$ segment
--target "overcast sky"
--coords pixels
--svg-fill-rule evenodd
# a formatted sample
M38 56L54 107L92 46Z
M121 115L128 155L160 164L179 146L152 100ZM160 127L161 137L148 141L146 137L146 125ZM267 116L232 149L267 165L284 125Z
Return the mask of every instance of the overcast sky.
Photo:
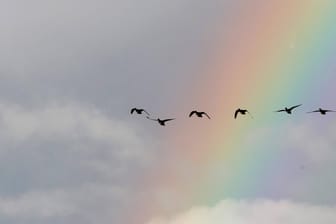
M209 45L214 27L210 26L222 15L223 1L196 1L192 0L152 1L120 0L113 1L97 0L93 1L71 0L45 1L3 0L0 9L0 114L1 118L0 127L0 177L0 223L48 224L61 223L118 223L136 191L137 186L145 172L152 164L160 144L154 129L144 129L140 119L129 118L129 109L134 106L143 106L150 110L160 112L165 111L183 89L184 81L192 78L193 70L198 69L195 64L210 53Z
M161 149L168 147L158 128L150 125L147 120L129 116L129 109L134 106L144 107L150 111L167 116L177 116L172 105L176 105L176 100L187 92L186 88L192 79L197 78L197 71L203 69L215 49L212 44L220 26L225 26L232 7L241 2L214 0L174 0L166 1L144 0L56 0L1 0L0 15L0 149L0 222L8 224L54 224L58 223L87 224L123 223L132 213L131 209L134 202L143 200L147 197L138 191L146 174L160 163ZM260 223L267 202L270 209L287 217L300 217L289 223L303 223L306 209L313 212L311 220L320 220L321 216L326 217L325 222L336 219L333 207L322 206L335 204L334 189L336 182L334 177L334 185L320 190L324 198L314 198L311 191L303 192L296 199L316 203L321 207L288 201L278 203L271 200L265 202L255 201L222 201L203 212L190 205L180 205L185 209L177 212L202 214L202 223L223 223L228 220L238 220L233 223L247 223L243 217L229 218L244 209L255 208L255 213L248 223ZM335 143L334 128L327 129L325 137L314 139L314 122L305 125L299 122L287 137L287 144L304 147L306 137L322 142L324 153L319 159L312 147L307 153L318 160L313 164L326 165L312 172L326 171L336 159L335 153L331 151ZM166 214L155 214L145 219L152 224L198 223L189 220L189 216L183 214L167 221L160 217ZM329 173L321 178L325 183L334 176ZM302 128L307 135L297 135L295 131ZM257 144L258 133L248 141ZM231 211L224 216L217 213L222 210ZM299 210L295 215L290 212L290 208ZM157 189L149 189L145 193L151 194ZM260 132L263 137L267 136L263 128ZM169 211L179 210L179 204ZM307 176L307 184L313 180ZM174 199L178 200L180 192Z

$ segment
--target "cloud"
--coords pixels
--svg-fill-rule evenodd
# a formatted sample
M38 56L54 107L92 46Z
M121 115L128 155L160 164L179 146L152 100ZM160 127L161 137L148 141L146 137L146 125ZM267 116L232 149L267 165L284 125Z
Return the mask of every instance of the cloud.
M4 216L24 218L46 218L56 216L65 216L75 212L76 209L68 202L69 200L64 192L58 191L52 192L30 192L22 195L18 197L14 198L9 197L5 198L4 197L0 198L0 214Z
M155 218L147 224L208 224L210 223L215 224L219 223L236 224L284 224L282 223L291 224L314 224L316 223L327 224L336 222L336 207L319 206L283 200L284 201L258 200L253 201L239 200L225 200L212 207L195 207L184 213L168 219L162 218Z
M123 206L124 201L123 194L125 193L125 189L106 185L88 184L75 189L59 190L37 191L27 192L15 197L0 197L0 216L8 218L12 220L39 221L43 221L71 217L80 217L84 220L99 220L104 224L106 217L110 217L108 213L112 214ZM115 207L117 202L119 204L119 208ZM105 211L103 212L99 212L98 210ZM103 218L98 216L103 215Z
M16 0L12 1L4 0L0 12L4 19L0 20L0 29L3 34L0 38L0 95L2 99L23 104L39 104L56 99L69 99L92 103L110 111L114 114L122 116L124 112L124 108L137 103L148 108L155 108L160 114L160 108L164 111L183 93L186 83L193 79L205 60L209 60L209 49L217 35L215 35L215 25L217 18L223 15L224 4L231 4L216 0L206 1L182 0L162 1L146 0L141 2L133 0L116 0L110 1L102 0L90 1L69 0L51 1L33 0L28 3L23 0ZM176 90L171 92L171 86Z
M80 142L84 141L89 144L94 143L104 144L108 146L113 146L110 150L114 152L116 156L125 157L137 157L145 154L145 147L139 134L135 131L136 127L126 122L108 117L95 108L68 103L59 104L55 103L38 108L34 108L30 109L11 104L0 104L0 130L2 141L9 141L16 144L23 144L34 139L41 141L56 140L71 140Z
M51 103L41 107L28 108L13 104L0 103L0 142L2 146L0 152L8 161L3 161L4 165L18 156L26 161L17 160L15 169L36 169L43 167L58 176L65 176L62 182L68 178L72 179L63 184L68 184L77 179L100 180L129 181L129 178L122 178L127 172L130 176L135 170L150 164L155 156L155 151L151 150L156 147L156 141L149 136L144 130L129 122L114 118L103 113L96 108L67 102L69 103ZM52 179L40 169L41 178ZM13 167L12 163L7 166ZM59 171L55 170L58 166Z
M72 102L50 103L42 106L28 107L11 103L1 102L0 107L0 171L1 178L0 193L0 222L37 223L39 219L42 223L79 223L91 223L98 219L100 223L108 223L120 219L121 210L131 201L137 189L137 181L151 165L155 156L156 141L151 138L142 128L128 121L114 118L95 107Z
M0 37L0 126L0 223L13 223L40 224L35 220L43 218L43 223L119 223L128 209L126 205L137 198L132 194L141 194L144 180L163 160L155 160L158 152L163 156L169 152L162 153L164 146L155 139L163 132L155 132L154 123L149 123L154 129L149 130L136 125L139 117L128 118L129 107L143 106L155 115L163 113L174 114L171 105L184 89L184 83L194 77L199 68L208 57L210 43L217 37L214 33L217 19L223 15L224 1L212 1L176 0L160 2L153 0L138 1L134 0L95 1L65 0L53 1L33 0L29 2L22 0L4 1L0 11L4 19L0 21L0 29L4 35ZM148 194L154 193L152 189L147 189Z

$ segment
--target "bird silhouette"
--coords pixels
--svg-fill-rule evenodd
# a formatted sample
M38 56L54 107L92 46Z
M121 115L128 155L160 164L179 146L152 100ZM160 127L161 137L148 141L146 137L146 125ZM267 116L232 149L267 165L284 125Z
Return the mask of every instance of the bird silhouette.
M276 112L285 112L289 114L292 114L292 110L302 105L303 104L298 104L300 105L296 105L289 108L286 107L283 109L275 111Z
M204 114L208 119L211 119L209 115L205 112L199 112L195 110L191 112L190 111L189 117L193 116L195 113L197 117L203 117Z
M142 114L142 112L147 113L145 114L150 115L147 111L143 109L133 108L132 108L130 112L132 115L135 111L137 114Z
M150 120L157 121L161 126L165 126L165 123L172 120L175 120L175 118L161 120L160 118L154 119L151 118L147 116L145 117Z
M241 109L239 108L235 111L234 118L236 119L239 113L243 115L246 115L247 112L251 117L252 119L253 117L249 111L245 109Z
M318 112L322 114L322 115L326 115L327 112L336 112L336 111L331 110L327 110L320 108L318 110L307 112L308 113L313 113Z

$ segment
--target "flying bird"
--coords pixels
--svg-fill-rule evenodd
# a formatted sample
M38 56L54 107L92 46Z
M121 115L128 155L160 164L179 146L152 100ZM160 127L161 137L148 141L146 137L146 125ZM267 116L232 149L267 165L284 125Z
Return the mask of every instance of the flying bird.
M209 115L205 112L199 112L195 110L193 111L189 114L189 117L193 116L195 113L197 117L203 117L204 114L208 119L211 119Z
M165 123L172 120L175 120L175 118L167 119L162 120L158 118L157 119L153 119L147 116L145 117L150 120L157 121L161 126L165 126Z
M135 111L137 114L142 114L143 112L147 114L147 115L151 115L144 109L132 108L130 112L132 115Z
M289 114L291 114L293 109L294 109L302 105L303 104L298 104L300 105L296 105L289 108L285 107L284 109L282 109L274 112L285 112Z
M234 118L236 119L239 113L243 115L246 115L247 112L251 117L252 119L253 117L249 111L245 109L241 109L239 108L235 111Z
M326 115L327 112L336 112L336 111L331 110L327 110L320 108L319 109L314 111L308 112L306 113L313 113L318 112L322 114L322 115Z

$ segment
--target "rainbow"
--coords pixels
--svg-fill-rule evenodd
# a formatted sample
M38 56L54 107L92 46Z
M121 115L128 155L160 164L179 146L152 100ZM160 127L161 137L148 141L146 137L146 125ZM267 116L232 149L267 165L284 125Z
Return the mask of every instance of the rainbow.
M218 35L216 44L218 48L205 71L195 75L196 81L185 87L189 94L175 105L180 114L185 114L189 109L206 108L208 112L216 117L216 121L206 122L195 122L185 121L167 135L171 148L179 159L174 166L177 170L185 168L190 163L198 169L179 172L172 171L171 164L159 168L158 175L151 176L147 182L146 187L154 185L167 185L184 194L183 199L192 203L212 204L228 197L253 197L263 193L270 196L276 196L276 181L271 174L284 167L276 160L284 156L282 148L272 146L275 136L258 145L266 150L251 148L242 140L247 139L248 134L271 124L275 124L285 121L280 118L274 120L274 113L269 113L279 107L302 103L312 109L320 104L335 107L335 100L329 96L336 82L336 0L314 0L306 1L294 0L273 1L257 1L263 4L253 4L236 6L230 18L230 30L224 30L217 24ZM233 120L233 112L237 107L248 108L256 118Z

